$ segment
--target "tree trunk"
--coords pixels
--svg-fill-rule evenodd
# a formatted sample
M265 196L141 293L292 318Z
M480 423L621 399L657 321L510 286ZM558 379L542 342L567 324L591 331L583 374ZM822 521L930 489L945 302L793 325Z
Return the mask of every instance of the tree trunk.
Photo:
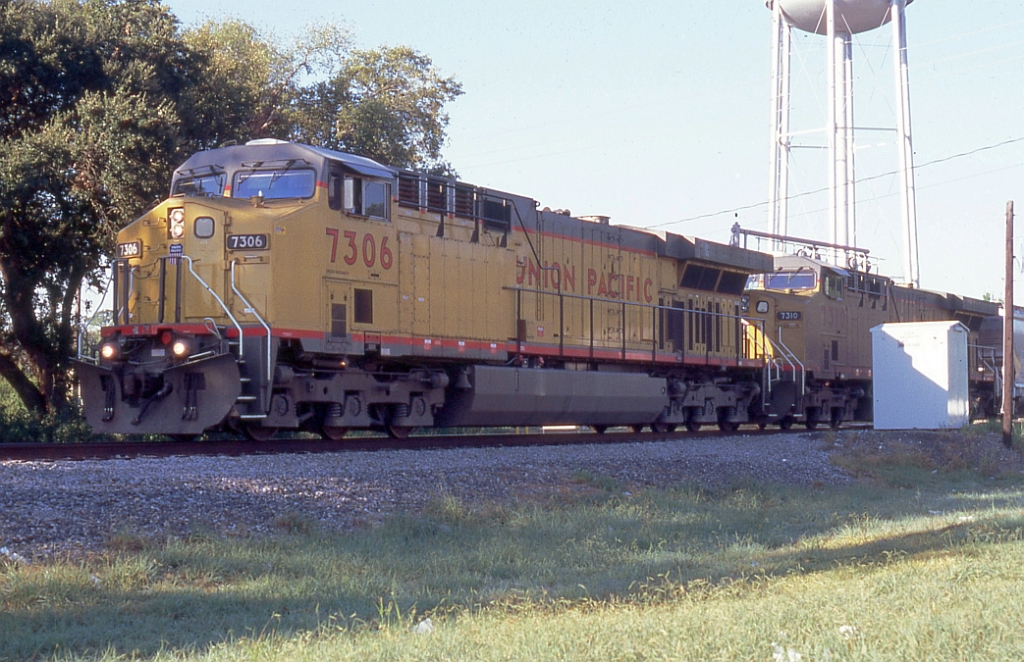
M48 410L46 397L25 374L13 359L13 358L5 354L0 354L0 374L11 386L29 412L42 417Z

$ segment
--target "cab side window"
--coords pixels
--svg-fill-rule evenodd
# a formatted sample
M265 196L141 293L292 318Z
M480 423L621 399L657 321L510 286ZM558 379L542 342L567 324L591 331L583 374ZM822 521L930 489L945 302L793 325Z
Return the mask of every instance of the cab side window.
M389 220L390 200L390 184L383 182L363 179L358 177L346 176L344 180L343 195L343 207L348 213L378 219Z
M843 278L836 275L826 275L824 279L824 292L827 297L832 299L841 300L843 297Z
M369 181L365 183L363 199L365 214L370 217L386 219L387 221L390 198L390 186L382 182Z
M342 208L342 184L343 178L340 172L331 172L328 177L328 196L330 209L338 211Z

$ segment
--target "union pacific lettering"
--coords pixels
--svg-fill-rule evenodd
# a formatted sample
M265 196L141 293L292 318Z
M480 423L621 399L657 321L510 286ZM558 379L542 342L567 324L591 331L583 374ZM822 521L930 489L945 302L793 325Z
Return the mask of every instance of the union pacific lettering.
M587 271L587 296L602 298L651 303L653 302L654 283L650 277L644 278L638 275L617 273L599 273L590 267ZM557 262L551 263L545 262L543 268L534 261L518 258L516 284L571 293L576 293L576 273L575 266L564 266Z
M652 303L654 285L652 279L648 277L641 280L641 277L632 274L610 273L606 274L603 272L599 274L593 269L588 269L587 282L587 295L591 296L640 302Z
M576 273L575 266L564 266L557 262L551 263L545 262L542 269L535 261L517 258L517 274L516 278L517 284L570 293L576 293Z

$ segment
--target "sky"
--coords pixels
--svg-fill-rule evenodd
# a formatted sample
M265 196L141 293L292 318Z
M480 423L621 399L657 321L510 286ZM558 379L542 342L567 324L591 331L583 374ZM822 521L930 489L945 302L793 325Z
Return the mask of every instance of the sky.
M439 73L460 80L465 93L449 105L448 143L442 153L465 182L532 197L545 207L568 209L575 215L609 215L613 222L726 242L733 224L768 232L768 175L770 138L771 14L762 0L626 3L619 0L420 0L365 0L361 2L164 0L186 27L208 19L239 18L285 43L301 35L306 25L330 22L348 27L357 48L407 45L430 57ZM1005 206L1012 200L1022 221L1024 213L1024 4L1015 0L915 0L906 13L922 288L976 296L1004 297ZM885 26L853 37L855 126L857 181L857 244L879 259L881 273L903 279L903 247L894 134L893 30ZM794 31L792 131L806 131L791 159L789 234L828 241L827 196L811 193L825 186L825 151L819 130L825 125L825 37ZM1024 222L1016 226L1015 304L1024 304Z

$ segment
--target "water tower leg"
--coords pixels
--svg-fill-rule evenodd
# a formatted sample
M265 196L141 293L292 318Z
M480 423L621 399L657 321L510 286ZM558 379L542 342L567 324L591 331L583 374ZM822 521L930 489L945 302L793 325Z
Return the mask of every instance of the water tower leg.
M791 44L792 28L787 22L783 21L782 44L782 59L781 63L782 79L781 95L782 99L782 107L781 130L782 140L780 145L782 164L779 186L780 195L779 214L781 219L780 226L780 234L788 236L788 197L789 163L791 146L790 139L790 104L791 66Z
M771 121L769 161L768 208L770 233L779 234L778 200L779 194L779 175L780 109L781 98L780 91L780 82L781 16L781 11L777 3L772 3L773 21L772 60L772 87L770 116Z
M830 239L830 243L834 244L838 243L837 184L836 170L837 156L837 122L836 111L838 91L837 89L835 41L836 35L836 13L835 0L825 0L826 16L826 34L828 42L827 55L827 69L828 93L826 127L826 135L828 147L829 171L828 176Z
M904 277L907 282L915 287L919 287L918 238L917 233L916 200L913 166L913 157L910 110L907 48L904 15L906 0L891 0L890 15L893 32L893 40L896 45L896 55L894 59L896 83L897 117L897 138L902 194L901 198L904 226Z
M791 29L783 17L780 6L774 2L770 4L773 12L772 68L771 133L769 175L769 223L772 234L786 234L787 229L788 164L789 144L789 71L791 43L790 39Z
M853 164L852 143L852 38L845 26L840 24L836 9L836 0L826 0L827 37L829 42L828 57L829 110L827 124L830 167L829 186L831 232L830 236L832 244L849 245L851 225ZM838 263L841 257L836 253L833 260Z
M832 103L834 107L832 128L833 132L832 146L834 201L834 228L833 243L846 246L850 244L849 235L851 223L850 213L853 205L851 197L853 164L852 143L852 81L850 75L852 69L851 52L852 38L850 34L838 30L831 39L833 72Z
M852 35L845 33L844 46L845 106L846 106L845 119L846 156L847 154L845 180L847 208L846 217L847 225L845 245L856 246L855 183L854 119L853 82Z

